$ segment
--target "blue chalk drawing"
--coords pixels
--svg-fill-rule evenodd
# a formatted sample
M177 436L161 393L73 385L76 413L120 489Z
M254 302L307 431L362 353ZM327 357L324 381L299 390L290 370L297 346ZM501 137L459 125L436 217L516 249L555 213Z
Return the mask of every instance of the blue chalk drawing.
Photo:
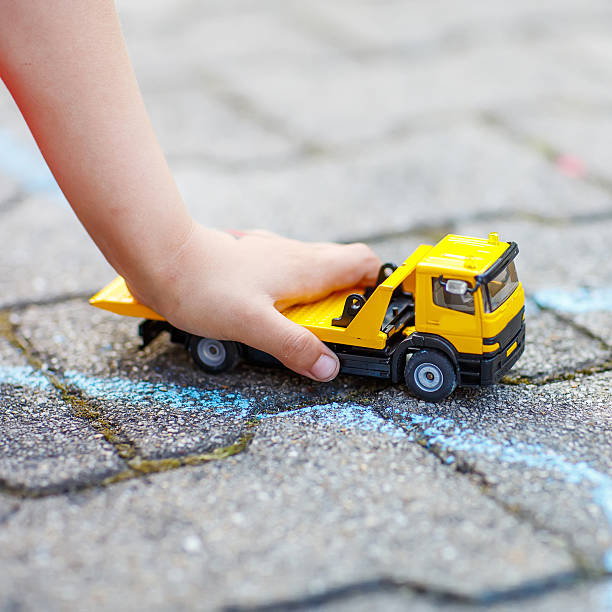
M167 383L137 382L118 377L104 378L86 375L76 371L66 371L65 381L91 397L135 404L165 406L186 411L206 411L232 419L252 418L267 419L281 418L290 414L298 416L303 423L322 424L344 429L379 432L395 438L414 439L415 433L430 446L436 445L448 454L445 462L450 465L456 461L455 454L461 452L482 456L505 464L515 464L529 468L546 470L559 480L569 484L585 484L591 487L593 500L601 510L612 528L612 477L593 468L586 461L575 461L543 445L527 443L512 439L496 439L479 433L455 420L413 413L399 408L388 408L394 415L394 420L383 418L373 407L352 403L335 402L272 413L261 413L257 411L258 400L224 390L209 390ZM15 385L43 390L52 388L45 376L29 367L0 367L0 384ZM601 562L606 570L612 574L612 550L607 550Z
M26 191L30 193L45 193L59 196L63 198L61 191L41 155L36 153L33 149L21 143L8 131L0 128L0 173L14 180Z
M208 390L195 387L183 387L175 384L165 383L136 382L118 377L104 378L88 376L78 372L69 370L64 375L65 382L79 389L91 397L131 403L163 405L168 407L185 411L206 410L233 418L247 418L253 411L253 401L239 394L222 390Z
M6 366L0 368L0 384L16 386L37 390L49 390L51 385L47 378L41 373L28 366Z
M555 288L541 290L533 294L530 298L540 307L572 314L577 314L598 311L607 312L612 311L612 289L603 288L581 288L574 290L566 290Z
M300 420L304 423L320 424L335 427L339 429L348 429L379 432L395 438L406 438L408 435L404 429L393 422L383 418L370 407L352 403L345 403L333 402L328 404L316 405L282 412L261 414L262 419L276 418L288 415L299 415Z
M183 387L168 383L135 382L128 379L116 377L104 378L90 376L71 370L64 374L65 382L81 390L90 397L137 404L161 405L186 411L205 410L234 419L242 419L252 416L262 419L278 418L288 414L299 413L301 419L326 425L331 425L341 428L375 431L395 437L407 437L405 431L396 424L381 417L372 408L356 404L347 404L333 403L271 413L256 413L257 401L252 398L246 398L240 394L221 390L208 390L195 387Z

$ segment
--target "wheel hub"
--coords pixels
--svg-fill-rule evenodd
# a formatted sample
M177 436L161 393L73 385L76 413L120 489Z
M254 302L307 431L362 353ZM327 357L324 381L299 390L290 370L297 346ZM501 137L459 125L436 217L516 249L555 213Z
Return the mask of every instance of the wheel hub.
M444 380L442 372L435 364L429 363L419 364L415 370L414 377L417 386L424 391L429 392L435 392L441 388Z
M208 366L213 367L221 365L224 361L226 357L226 351L224 346L220 341L204 338L199 341L197 348L198 356L202 362Z

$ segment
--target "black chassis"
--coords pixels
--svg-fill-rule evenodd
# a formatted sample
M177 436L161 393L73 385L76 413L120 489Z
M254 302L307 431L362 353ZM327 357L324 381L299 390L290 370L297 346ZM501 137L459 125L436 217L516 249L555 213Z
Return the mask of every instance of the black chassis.
M457 373L457 384L463 386L481 386L495 384L510 370L523 353L525 344L525 327L522 309L498 336L483 340L484 344L500 343L497 351L483 355L462 353L457 352L451 343L438 335L415 332L406 337L398 332L390 337L385 349L371 349L331 343L326 343L338 356L341 364L340 373L351 374L390 380L394 383L403 382L406 356L423 349L434 349L446 355L454 366ZM139 327L139 334L143 341L143 349L163 331L169 332L171 341L188 348L192 335L176 328L166 321L144 320ZM278 366L282 365L277 359L266 353L238 342L241 356L245 361L261 365ZM516 347L508 356L507 351L516 341Z

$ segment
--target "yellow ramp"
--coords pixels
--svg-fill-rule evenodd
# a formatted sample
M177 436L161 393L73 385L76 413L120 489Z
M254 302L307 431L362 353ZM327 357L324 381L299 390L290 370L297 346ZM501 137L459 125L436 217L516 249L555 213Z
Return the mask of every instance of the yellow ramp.
M123 278L119 276L95 295L89 300L90 304L102 309L121 315L142 318L158 320L165 320L163 317L151 309L137 302L130 292Z

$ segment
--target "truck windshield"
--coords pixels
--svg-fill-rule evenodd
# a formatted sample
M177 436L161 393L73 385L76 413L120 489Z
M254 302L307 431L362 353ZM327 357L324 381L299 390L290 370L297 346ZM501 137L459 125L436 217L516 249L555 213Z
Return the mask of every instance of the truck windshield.
M499 274L486 284L486 291L487 297L485 307L485 312L493 312L503 304L514 291L517 287L519 283L514 262L510 262Z

